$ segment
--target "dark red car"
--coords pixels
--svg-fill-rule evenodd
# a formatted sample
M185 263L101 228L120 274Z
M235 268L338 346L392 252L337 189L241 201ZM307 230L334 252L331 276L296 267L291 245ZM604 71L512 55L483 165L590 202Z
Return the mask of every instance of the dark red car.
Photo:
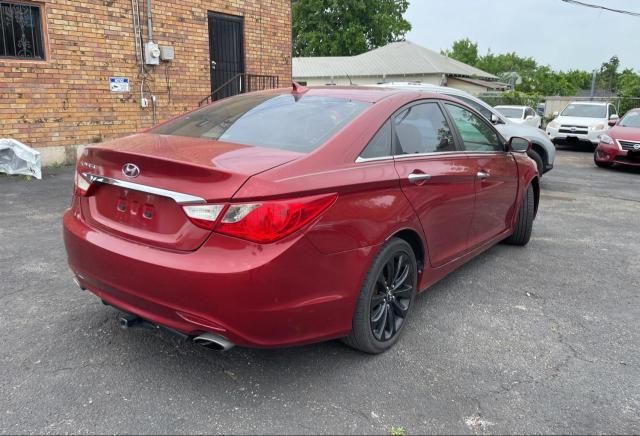
M640 108L636 108L628 111L607 133L600 136L600 141L594 153L594 161L597 166L602 167L610 167L616 164L631 166L640 167Z
M102 301L138 318L125 318L123 324L139 319L171 329L212 348L225 349L236 344L251 347L279 347L340 338L353 347L374 354L395 344L410 312L415 295L500 240L523 245L529 240L540 194L536 164L525 155L530 143L518 137L506 142L483 117L459 101L437 94L379 88L296 88L241 95L218 102L142 133L88 148L78 161L74 197L64 217L64 237L69 263L81 287L95 293Z

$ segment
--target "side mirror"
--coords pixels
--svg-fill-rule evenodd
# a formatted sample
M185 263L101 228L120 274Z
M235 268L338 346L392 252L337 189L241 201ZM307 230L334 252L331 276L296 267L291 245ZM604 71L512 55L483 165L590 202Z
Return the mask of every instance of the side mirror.
M508 142L508 147L509 151L516 152L528 152L531 148L532 144L529 140L521 137L511 137Z
M492 124L499 124L501 122L497 115L496 115L492 113L491 116L491 120L490 120Z
M558 111L554 111L552 115L553 118L555 118L559 116L559 112Z
M616 114L612 114L609 118L608 124L609 126L613 126L616 125L619 120L619 116Z
M530 115L526 116L525 120L529 120L534 118L533 115Z

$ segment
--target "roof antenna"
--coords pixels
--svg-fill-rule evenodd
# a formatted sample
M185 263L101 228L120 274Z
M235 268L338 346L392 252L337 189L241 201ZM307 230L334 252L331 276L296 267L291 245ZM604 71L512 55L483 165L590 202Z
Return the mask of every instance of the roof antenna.
M308 88L302 85L295 81L292 81L292 93L295 94L302 94L309 90L308 89Z

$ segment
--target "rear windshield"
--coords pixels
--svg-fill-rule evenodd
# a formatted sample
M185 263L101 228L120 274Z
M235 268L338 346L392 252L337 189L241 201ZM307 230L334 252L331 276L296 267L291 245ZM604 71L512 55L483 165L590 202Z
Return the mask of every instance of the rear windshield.
M332 97L283 94L247 94L226 99L197 111L188 114L151 130L155 134L193 137L300 152L311 152L371 105L364 102Z
M495 109L501 113L508 118L522 119L523 115L523 109L518 108L514 108L496 107Z
M582 117L593 118L606 118L606 109L607 109L605 105L596 105L574 104L570 104L562 111L561 115L564 116Z

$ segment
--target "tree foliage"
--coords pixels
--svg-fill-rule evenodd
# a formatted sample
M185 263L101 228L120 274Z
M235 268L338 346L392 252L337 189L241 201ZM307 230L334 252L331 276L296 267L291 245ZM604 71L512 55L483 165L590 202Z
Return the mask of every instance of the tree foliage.
M522 94L538 96L560 95L565 96L575 95L579 90L591 89L592 72L578 70L556 71L545 65L539 65L533 58L520 56L514 52L503 54L494 54L489 51L483 56L478 54L477 44L467 38L453 42L452 49L441 52L448 56L500 77L508 78L510 73L515 72L521 79L521 83L517 84L513 98L522 98ZM597 72L596 83L599 89L603 89L617 94L622 98L621 109L631 105L640 106L640 101L631 99L640 97L640 75L629 68L619 73L620 61L617 56L612 56L609 60L603 63Z
M402 17L408 7L408 0L293 0L293 48L294 56L343 56L356 55L398 40L402 40L411 27L410 23Z
M466 38L465 39L454 41L453 45L451 50L447 50L441 51L441 54L457 60L469 65L476 65L479 59L478 56L478 48L477 43L472 42L470 39Z

